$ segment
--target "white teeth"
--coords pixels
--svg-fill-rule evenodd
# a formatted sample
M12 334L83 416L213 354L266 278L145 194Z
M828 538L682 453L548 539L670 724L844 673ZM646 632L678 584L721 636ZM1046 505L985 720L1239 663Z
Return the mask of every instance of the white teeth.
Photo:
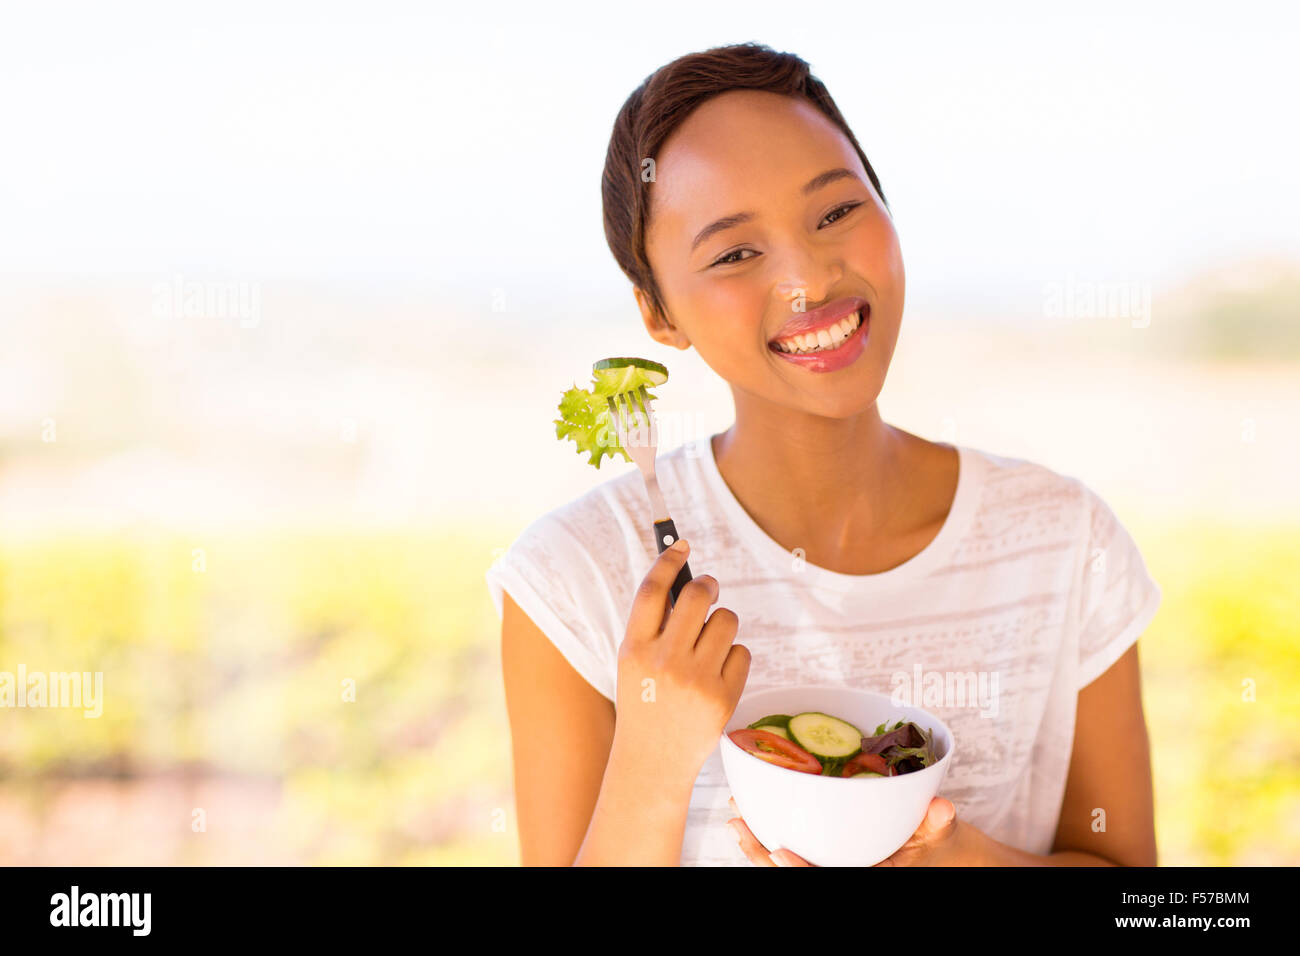
M787 353L800 354L808 352L835 348L851 335L861 323L861 312L855 312L842 320L834 326L814 333L808 333L779 340L775 343L778 349Z

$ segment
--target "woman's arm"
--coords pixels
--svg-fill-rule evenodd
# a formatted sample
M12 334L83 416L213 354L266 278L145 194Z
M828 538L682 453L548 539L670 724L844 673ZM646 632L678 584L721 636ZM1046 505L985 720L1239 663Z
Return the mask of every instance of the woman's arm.
M564 866L597 861L673 865L679 862L693 778L685 777L672 787L664 774L653 773L644 760L615 748L615 707L574 670L545 635L505 592L503 602L502 659L513 752L515 796L522 864L526 866ZM594 817L599 797L600 813Z
M1138 651L1136 642L1109 670L1079 692L1074 745L1053 852L1082 857L1095 856L1102 865L1157 866L1152 777L1148 734L1142 704ZM1065 861L1077 865L1088 861L1072 859ZM1104 819L1104 830L1094 830Z
M503 599L503 667L515 765L515 787L522 862L526 865L679 865L691 791L700 768L734 708L748 673L749 651L734 642L738 626L736 615L725 607L708 614L718 595L718 582L709 574L687 582L670 613L667 594L686 559L686 550L675 546L664 551L655 561L637 593L619 655L617 708L580 677L540 630L507 595Z
M506 699L512 739L515 799L522 863L526 866L572 866L584 839L601 784L614 735L615 713L614 705L585 681L506 592L503 596L502 661Z
M1148 736L1142 704L1137 643L1101 676L1079 692L1073 753L1052 853L1038 856L1003 844L974 829L968 836L979 865L1036 866L1157 866L1157 854L1154 825L1153 789Z

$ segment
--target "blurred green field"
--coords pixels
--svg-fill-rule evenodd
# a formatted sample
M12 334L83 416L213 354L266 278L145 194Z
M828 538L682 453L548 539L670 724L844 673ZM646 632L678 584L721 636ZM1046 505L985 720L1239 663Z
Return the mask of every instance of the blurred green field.
M481 577L491 557L480 527L475 534L257 536L194 541L147 535L115 539L73 538L5 545L0 551L0 669L103 671L105 706L99 720L68 710L9 710L0 717L0 790L31 813L33 827L67 780L103 774L123 782L174 776L278 783L279 799L257 838L274 842L273 858L323 864L501 864L517 860L496 620ZM233 856L217 828L179 843L185 863ZM118 860L130 863L139 844L124 832ZM175 825L190 833L190 807L177 805ZM344 701L344 680L355 681L355 702ZM194 571L194 548L202 548L205 570Z
M1300 862L1300 633L1300 527L1290 525L1233 526L1202 521L1170 526L1127 520L1164 595L1161 609L1140 644L1148 727L1152 739L1158 845L1161 865L1295 865Z
M164 863L259 861L326 864L509 864L517 861L508 734L499 674L498 626L482 573L516 529L475 524L472 528L392 534L264 534L190 540L163 534L9 541L0 546L0 670L104 671L105 706L98 720L68 710L9 710L0 715L0 862L84 862L53 833L71 826L99 827L97 863L136 863L157 832L169 833ZM1295 583L1300 577L1300 527L1129 524L1165 594L1162 608L1140 646L1155 764L1160 864L1295 864L1300 858L1300 625ZM178 776L183 781L224 780L272 795L247 805L206 807L214 825L192 833L187 791L155 800L143 814L124 809L112 824L61 807L60 796L89 778L119 789L128 804ZM219 824L239 812L259 817L244 827ZM346 680L355 681L355 702L343 700ZM1253 681L1254 700L1243 699L1245 681ZM206 566L195 571L196 547Z

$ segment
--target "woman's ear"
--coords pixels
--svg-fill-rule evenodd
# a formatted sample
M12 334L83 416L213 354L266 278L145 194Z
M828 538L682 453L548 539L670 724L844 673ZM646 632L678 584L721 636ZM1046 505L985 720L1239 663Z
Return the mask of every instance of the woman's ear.
M634 288L634 293L646 330L653 339L660 344L682 350L689 348L691 343L684 333L674 326L665 318L660 317L651 305L649 296L639 288Z

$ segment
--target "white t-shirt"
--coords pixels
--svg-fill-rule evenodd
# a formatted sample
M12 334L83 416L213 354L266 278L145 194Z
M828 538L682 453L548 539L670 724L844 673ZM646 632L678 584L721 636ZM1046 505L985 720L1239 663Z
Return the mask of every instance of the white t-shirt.
M901 695L945 721L958 746L940 793L953 802L959 815L1003 843L1036 854L1049 853L1056 832L1072 748L1078 691L1108 669L1136 641L1156 612L1162 596L1133 540L1105 502L1080 481L1037 464L961 446L958 488L949 514L933 542L906 562L881 574L849 575L814 566L768 537L724 483L707 437L659 455L656 473L678 532L690 542L692 575L710 574L720 582L719 603L738 614L738 638L753 654L746 691L798 683L839 684ZM504 588L588 683L614 701L618 653L635 589L657 555L647 494L639 471L631 469L534 520L487 572L487 583L499 615ZM716 747L694 783L682 851L682 865L747 865L729 827L728 790Z

